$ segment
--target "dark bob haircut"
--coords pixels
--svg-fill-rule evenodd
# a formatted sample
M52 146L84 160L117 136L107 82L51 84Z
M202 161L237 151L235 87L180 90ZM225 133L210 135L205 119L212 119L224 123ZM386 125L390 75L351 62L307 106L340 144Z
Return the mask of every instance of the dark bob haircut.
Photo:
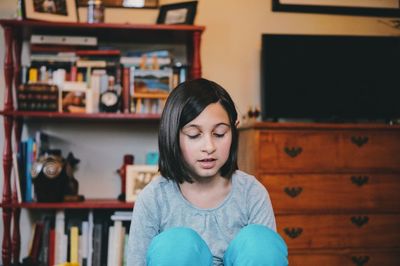
M159 131L158 142L160 155L159 162L159 170L162 176L170 180L173 180L178 183L182 183L185 181L192 183L193 179L192 173L183 159L179 143L179 134L181 129L188 123L194 119L210 104L219 102L227 112L232 134L232 140L229 157L227 161L220 170L221 175L229 180L234 172L237 168L238 131L236 127L237 113L234 103L226 90L216 83L202 78L184 82L178 85L169 95L162 113Z

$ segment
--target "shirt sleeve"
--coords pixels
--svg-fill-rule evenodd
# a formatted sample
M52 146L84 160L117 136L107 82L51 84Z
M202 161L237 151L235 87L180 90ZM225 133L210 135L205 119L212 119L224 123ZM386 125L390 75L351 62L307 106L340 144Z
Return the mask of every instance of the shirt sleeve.
M247 211L248 209L248 224L257 224L264 225L270 228L276 232L276 223L273 209L271 201L268 193L266 189L258 180L254 179L248 191L247 198L248 206Z
M128 245L127 266L146 266L146 255L148 247L151 241L159 232L159 216L157 212L158 208L154 187L149 184L139 195L135 203L130 227Z

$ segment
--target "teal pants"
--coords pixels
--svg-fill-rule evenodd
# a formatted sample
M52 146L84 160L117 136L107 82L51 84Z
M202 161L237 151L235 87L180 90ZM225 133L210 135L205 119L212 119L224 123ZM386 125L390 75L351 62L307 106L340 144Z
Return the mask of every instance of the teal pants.
M287 247L283 239L274 231L264 226L252 224L242 228L229 245L224 255L224 266L284 266L288 265L287 254L288 256ZM179 227L169 229L156 236L151 242L147 252L146 260L148 266L212 266L213 262L212 255L209 248L206 243L197 232L189 228L183 227Z

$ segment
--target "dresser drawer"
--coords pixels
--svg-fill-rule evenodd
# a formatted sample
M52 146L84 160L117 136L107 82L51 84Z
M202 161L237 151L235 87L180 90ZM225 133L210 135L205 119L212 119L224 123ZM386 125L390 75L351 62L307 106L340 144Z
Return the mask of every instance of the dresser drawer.
M342 131L339 145L341 162L342 167L346 169L352 168L378 170L385 170L394 169L392 170L400 169L400 135L398 132L390 131Z
M334 134L310 131L299 131L295 132L287 131L264 131L260 133L259 156L258 160L259 164L258 169L264 172L277 172L300 171L305 171L309 170L318 171L335 168L339 166L338 155L338 136Z
M369 248L375 247L386 248L396 248L400 247L400 215L385 214L374 214L368 215L356 213L352 215L346 215L342 214L338 215L277 215L276 217L279 234L283 237L290 248L302 248L306 249L311 248Z
M260 136L259 155L258 159L259 165L258 169L264 172L282 172L299 171L308 172L355 171L355 169L362 170L371 170L375 171L384 170L400 170L400 135L398 132L386 131L347 131L343 130L321 131L304 130L302 131L261 131Z
M363 211L396 212L400 212L400 174L294 174L268 174L270 175L260 175L259 180L267 189L269 193L276 213L283 212L290 212L313 211L317 212L336 211Z
M400 265L400 250L378 251L374 250L358 251L345 250L343 251L315 251L312 253L299 254L299 253L289 251L289 266L311 266L315 265L332 266L396 266Z

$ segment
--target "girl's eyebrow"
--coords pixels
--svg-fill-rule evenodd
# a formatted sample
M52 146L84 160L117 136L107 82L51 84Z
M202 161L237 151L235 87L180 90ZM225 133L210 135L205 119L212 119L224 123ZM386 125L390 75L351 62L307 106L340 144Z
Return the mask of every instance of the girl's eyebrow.
M185 126L181 129L190 128L194 128L198 129L202 127L201 126L196 124L189 124ZM212 128L215 128L221 126L226 126L230 128L231 126L229 124L222 122L220 123L219 123L213 126L215 127Z

